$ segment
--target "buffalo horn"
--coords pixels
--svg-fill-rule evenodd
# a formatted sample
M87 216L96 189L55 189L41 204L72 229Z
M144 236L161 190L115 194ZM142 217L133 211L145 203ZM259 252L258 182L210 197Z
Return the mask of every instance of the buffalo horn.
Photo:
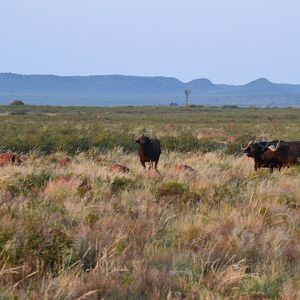
M267 148L273 152L276 152L279 148L281 141L279 140L276 146L276 147L273 145L272 145Z
M252 143L253 145L253 141L250 141L247 145L246 147L243 147L242 143L241 145L241 150L245 151Z

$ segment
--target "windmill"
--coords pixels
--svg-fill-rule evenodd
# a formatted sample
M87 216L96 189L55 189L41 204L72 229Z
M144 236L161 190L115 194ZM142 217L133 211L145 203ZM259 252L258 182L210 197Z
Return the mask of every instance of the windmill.
M183 91L185 92L184 93L186 97L185 106L188 106L189 104L189 97L191 93L191 90L187 89Z

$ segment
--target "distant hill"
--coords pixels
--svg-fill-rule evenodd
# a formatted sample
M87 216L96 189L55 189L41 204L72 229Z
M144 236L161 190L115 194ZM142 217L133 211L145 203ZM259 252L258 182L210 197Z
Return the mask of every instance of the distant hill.
M260 79L255 80L247 84L240 89L240 93L241 92L245 94L276 94L289 93L289 90L284 87L283 85L273 83L268 80L269 79L264 78L260 78Z
M185 84L185 86L192 90L195 93L205 93L218 92L222 91L222 88L212 83L209 79L203 78L199 79L196 79Z
M196 79L186 83L172 77L151 77L116 75L76 76L34 75L22 75L10 73L0 73L0 104L7 104L13 99L20 99L28 104L59 105L155 105L165 105L173 102L184 103L184 97L183 90L188 89L192 90L191 99L191 103L197 104L214 105L235 105L248 106L252 105L263 106L267 105L272 106L300 106L300 85L284 84L271 83L267 78L261 78L244 85L238 85L214 84L208 79L204 78Z

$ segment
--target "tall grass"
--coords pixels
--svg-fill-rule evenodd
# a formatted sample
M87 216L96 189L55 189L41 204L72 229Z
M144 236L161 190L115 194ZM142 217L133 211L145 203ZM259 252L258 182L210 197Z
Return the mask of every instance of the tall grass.
M264 298L275 299L296 299L300 296L299 207L300 175L298 167L272 174L264 170L254 173L252 162L243 157L196 152L188 154L173 152L163 154L160 164L160 175L153 175L143 171L135 154L127 154L117 149L108 155L102 155L102 162L94 162L87 153L77 154L68 166L60 168L52 156L31 155L27 164L22 166L7 166L0 169L0 265L1 297L24 299L100 299L132 299L179 299L184 298L221 299L229 298L250 299ZM128 166L132 172L126 175L110 173L108 165L116 161ZM181 161L194 167L196 174L174 173L175 167ZM83 182L91 187L83 194L79 188ZM64 155L57 153L56 158Z
M28 159L21 166L7 165L0 169L0 299L300 299L300 220L299 216L300 198L300 171L298 166L270 174L265 168L255 172L252 161L239 154L240 143L261 136L268 138L299 139L300 113L296 110L289 109L189 108L72 108L26 107L0 107L0 112L8 111L14 115L0 115L1 144L7 150L30 153ZM163 151L159 165L160 174L143 171L136 153L136 144L131 141L131 135L144 133L160 136L163 146ZM109 168L116 163L126 166L131 170L128 174L112 173ZM197 172L175 172L175 165L187 164ZM69 155L71 162L63 167L58 163Z

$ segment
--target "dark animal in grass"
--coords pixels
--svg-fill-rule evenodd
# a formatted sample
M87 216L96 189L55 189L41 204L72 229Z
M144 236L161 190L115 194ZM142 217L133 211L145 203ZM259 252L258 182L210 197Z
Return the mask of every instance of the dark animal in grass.
M148 136L142 135L142 136L135 140L135 142L139 144L139 148L138 153L140 160L141 163L144 169L146 169L146 164L144 163L148 162L149 164L149 170L154 167L157 173L158 171L157 167L161 152L161 148L160 139L159 141L156 137L154 138L149 138ZM132 141L134 137L133 135L132 139Z
M179 164L181 165L176 165L175 168L175 172L178 173L196 173L196 172L193 168L188 165L184 164Z
M271 160L272 159L278 161L282 164L283 167L289 167L296 164L300 162L300 141L287 142L283 141L277 141L279 142L275 145L269 145L267 151L264 152L262 156L263 159L267 159Z
M130 169L122 165L118 164L115 164L111 166L110 169L111 172L115 172L122 173L126 174L130 172Z
M256 170L262 168L269 168L271 172L272 172L274 168L278 168L279 170L282 168L283 164L282 162L276 159L277 158L273 156L266 157L268 156L263 156L266 151L268 151L268 147L277 145L278 141L278 140L267 142L269 141L261 141L261 138L258 142L256 141L250 141L246 147L241 146L241 150L249 157L253 158L254 160L254 169Z

